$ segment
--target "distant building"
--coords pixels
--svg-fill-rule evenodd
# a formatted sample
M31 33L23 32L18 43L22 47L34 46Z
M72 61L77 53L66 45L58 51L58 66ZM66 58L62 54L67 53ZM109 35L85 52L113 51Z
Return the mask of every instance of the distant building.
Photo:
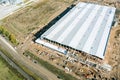
M79 51L93 55L102 59L104 59L105 52L109 37L111 28L112 26L112 22L113 22L116 9L117 8L105 6L94 4L88 3L84 3L80 2L64 16L49 29L45 32L42 34L40 38L36 40L36 42L43 45L56 50L58 51L66 54L67 52L67 48L72 49L76 51ZM60 49L63 47L59 47L61 46L65 47L64 49ZM50 43L55 43L55 45L54 45ZM57 46L58 43L58 48Z
M0 0L0 4L7 5L11 5L23 3L23 0Z

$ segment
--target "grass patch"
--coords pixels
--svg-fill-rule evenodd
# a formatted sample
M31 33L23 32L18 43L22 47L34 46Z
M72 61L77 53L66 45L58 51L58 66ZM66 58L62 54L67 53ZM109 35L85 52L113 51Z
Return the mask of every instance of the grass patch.
M54 66L49 63L48 62L41 59L30 52L29 51L25 51L24 54L24 55L28 56L28 55L32 58L33 58L38 61L39 65L40 64L47 69L53 73L58 76L63 80L77 80L77 78L76 78L71 75L66 73L62 70L61 70Z
M15 64L25 71L25 72L31 76L36 80L44 80L38 76L31 71L26 67L25 66L20 64L18 61L12 59L15 59L8 53L10 52L5 51L0 45L0 51L4 53L6 56L7 54L7 58L8 57L12 60L13 60ZM15 73L18 73L17 70L16 70L13 68L8 64L10 68L11 67L13 71L15 71ZM0 79L1 80L10 80L8 79ZM11 79L14 80L20 80L18 79ZM23 78L22 80L24 80ZM6 61L6 63L7 63L7 62ZM20 73L19 72L19 74L20 74Z
M31 71L30 70L29 71L27 67L20 65L20 67L26 72L30 74L28 75L30 75L36 80L44 80L38 76Z
M16 70L12 67L0 56L0 80L24 80L25 78Z
M34 30L39 28L40 25L42 25L42 26L51 21L51 19L50 21L51 17L55 14L54 13L60 10L64 7L66 7L72 3L72 1L75 1L73 0L44 0L40 1L36 2L38 3L33 3L33 4L26 7L8 17L3 20L2 21L2 25L6 27L4 28L8 28L6 29L8 30L17 37L18 40L20 41L24 40L25 37ZM68 3L65 2L67 1Z
M12 60L13 58L10 54L9 55L7 51L3 49L1 45L0 46L0 51L4 53L6 56L11 58Z

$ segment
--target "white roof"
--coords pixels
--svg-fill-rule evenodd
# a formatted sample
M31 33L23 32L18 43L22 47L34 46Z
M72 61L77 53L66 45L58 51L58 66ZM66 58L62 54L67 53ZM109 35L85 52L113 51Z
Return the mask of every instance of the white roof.
M115 11L116 9L114 7L110 7L98 5L95 4L85 3L80 2L64 16L56 23L49 29L44 33L43 33L41 37L46 38L48 39L59 43L73 48L77 50L83 51L89 54L97 56L97 57L104 58L105 48L106 50L106 45L108 41L110 31L113 19L114 19Z
M52 49L60 52L64 54L66 54L67 51L66 50L54 45L47 42L45 42L39 39L37 39L36 42L45 46Z

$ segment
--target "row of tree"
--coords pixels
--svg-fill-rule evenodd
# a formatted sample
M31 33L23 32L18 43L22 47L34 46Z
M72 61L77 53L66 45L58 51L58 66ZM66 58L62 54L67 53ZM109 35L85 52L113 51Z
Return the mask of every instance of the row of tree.
M14 34L10 33L5 27L1 26L0 27L0 34L1 34L8 38L12 44L13 43L15 45L19 44L18 43Z

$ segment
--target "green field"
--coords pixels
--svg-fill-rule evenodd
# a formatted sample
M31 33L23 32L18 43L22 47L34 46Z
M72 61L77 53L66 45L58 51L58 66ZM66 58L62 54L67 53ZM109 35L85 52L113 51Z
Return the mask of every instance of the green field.
M10 66L8 64L0 55L0 80L24 80L24 78L20 75L21 74L16 72L18 71L16 71Z

